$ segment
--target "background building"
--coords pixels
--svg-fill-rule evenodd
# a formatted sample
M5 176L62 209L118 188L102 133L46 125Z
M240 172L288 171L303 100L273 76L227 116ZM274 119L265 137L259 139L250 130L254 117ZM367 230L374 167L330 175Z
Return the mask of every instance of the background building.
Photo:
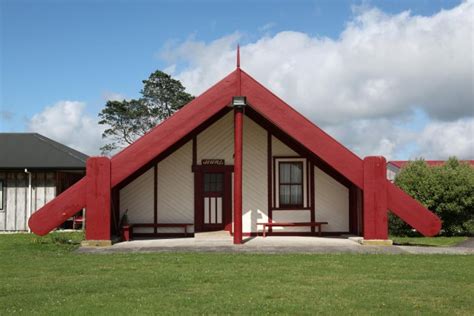
M405 166L412 161L389 161L387 164L387 179L391 181L392 182L394 182L396 176L404 166ZM430 166L438 166L442 165L447 161L439 160L426 160L425 162ZM460 162L468 163L472 166L474 166L474 160L466 160Z
M85 163L88 156L71 148L36 133L0 133L0 231L28 231L27 221L30 215L79 180L85 175Z

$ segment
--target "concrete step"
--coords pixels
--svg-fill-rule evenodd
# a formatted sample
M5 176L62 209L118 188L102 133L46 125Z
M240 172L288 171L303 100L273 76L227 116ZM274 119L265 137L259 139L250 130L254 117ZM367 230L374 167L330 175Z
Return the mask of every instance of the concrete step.
M200 232L194 234L194 238L197 240L231 240L231 235L226 231L222 230L220 231Z

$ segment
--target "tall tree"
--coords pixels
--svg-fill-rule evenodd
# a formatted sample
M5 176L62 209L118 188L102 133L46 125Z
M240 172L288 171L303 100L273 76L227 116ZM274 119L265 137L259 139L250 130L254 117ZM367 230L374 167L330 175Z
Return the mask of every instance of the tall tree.
M142 97L138 99L115 101L108 101L99 114L100 119L99 124L108 126L101 136L108 141L101 149L103 154L108 154L132 143L162 121L170 116L194 98L193 96L185 92L185 88L179 80L174 79L169 75L161 71L157 70L150 75L148 79L142 81L144 86L140 92Z
M185 104L191 101L195 97L185 92L185 88L179 80L174 79L169 75L161 71L156 71L151 74L147 80L143 80L144 87L141 92L143 97L142 99L150 110L153 118L157 118L158 122L170 116Z

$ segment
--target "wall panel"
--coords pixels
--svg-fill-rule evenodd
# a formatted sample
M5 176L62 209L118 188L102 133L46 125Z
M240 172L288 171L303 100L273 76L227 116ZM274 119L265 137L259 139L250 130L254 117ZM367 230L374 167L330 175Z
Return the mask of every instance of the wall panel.
M344 232L349 232L349 189L341 184L318 168L316 166L315 169L315 217L316 221L326 221L330 224L323 226L323 231Z
M158 164L158 223L194 223L194 175L191 169L192 163L192 143L191 140ZM182 233L184 229L178 228L159 228L157 232L164 233ZM188 227L189 231L193 231L192 227Z
M249 117L244 117L243 140L243 203L242 212L243 216L242 223L244 233L257 231L257 227L256 222L268 222L268 204L267 200L268 196L267 185L267 131L254 122ZM258 226L260 231L262 226Z
M127 215L130 223L153 223L154 217L153 200L154 202L154 171L152 167L142 175L120 190L120 217L128 210ZM137 229L136 232L140 232L147 229Z
M233 112L230 112L205 130L200 133L197 137L197 159L199 165L202 159L224 159L226 165L233 165L234 142L233 125Z
M8 231L15 231L16 229L16 181L17 183L16 173L8 173L7 177L6 192L6 222L5 229Z
M28 184L27 175L23 173L17 173L16 176L17 180L16 185L16 225L15 223L16 230L27 230L26 224L27 210L27 194Z

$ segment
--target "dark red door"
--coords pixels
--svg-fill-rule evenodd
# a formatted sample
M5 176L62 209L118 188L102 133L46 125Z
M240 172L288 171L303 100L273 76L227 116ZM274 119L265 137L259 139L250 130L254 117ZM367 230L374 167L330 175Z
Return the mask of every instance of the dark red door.
M233 166L203 166L199 165L192 168L195 173L195 231L198 232L204 231L225 230L230 232L232 229L232 178Z

